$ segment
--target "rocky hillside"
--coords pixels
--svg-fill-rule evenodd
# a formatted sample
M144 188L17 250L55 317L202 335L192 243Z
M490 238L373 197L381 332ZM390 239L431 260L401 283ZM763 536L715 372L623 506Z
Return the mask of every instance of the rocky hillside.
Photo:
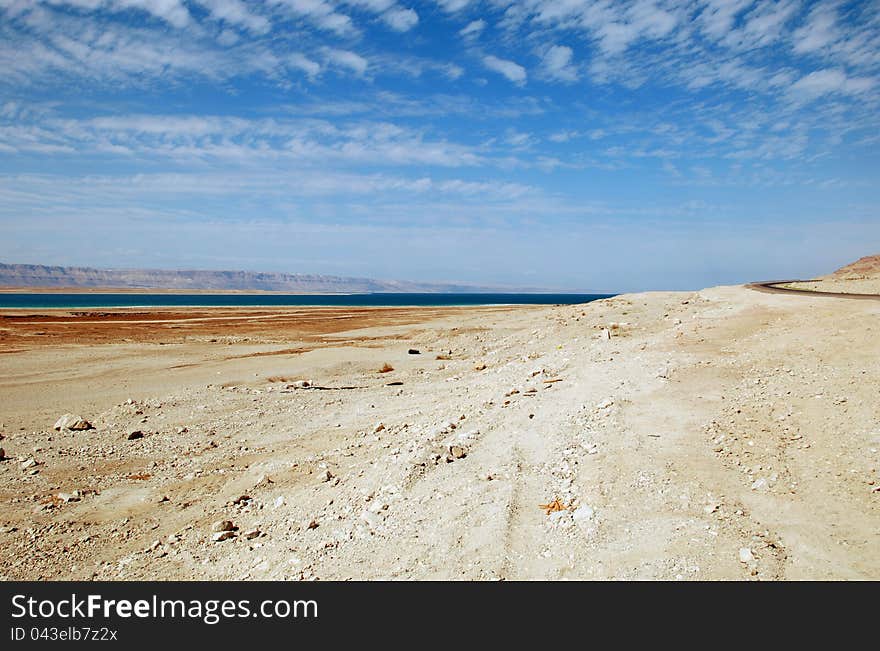
M104 269L0 263L0 287L95 288L184 290L263 291L299 293L365 293L388 292L440 292L461 293L492 290L490 288L453 284L432 284L308 274L295 274L270 272L183 270Z
M880 255L873 255L864 257L829 274L807 282L797 282L788 284L787 287L794 289L851 294L880 294Z
M857 280L858 279L875 279L880 278L880 254L864 257L835 271L831 276L832 278Z

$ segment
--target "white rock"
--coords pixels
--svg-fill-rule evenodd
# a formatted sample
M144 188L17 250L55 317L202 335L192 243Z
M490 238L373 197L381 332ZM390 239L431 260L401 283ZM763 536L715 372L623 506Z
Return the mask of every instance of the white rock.
M94 428L88 421L77 415L66 413L55 422L54 429L59 431L64 429L73 430L86 430Z
M755 560L753 555L750 549L746 547L739 549L739 558L740 562L747 564L751 563Z
M255 488L264 487L268 486L274 483L274 482L271 478L264 474L257 479L254 485Z
M235 532L231 531L223 531L214 533L211 538L213 542L219 542L234 538L236 536Z
M594 510L590 506L586 505L582 505L573 511L572 515L576 523L581 523L589 521L594 517Z
M751 486L751 489L757 491L765 489L767 487L768 483L766 479L762 477L754 481Z
M211 527L213 532L223 532L232 531L235 529L235 525L231 521L227 520L221 520L213 523Z

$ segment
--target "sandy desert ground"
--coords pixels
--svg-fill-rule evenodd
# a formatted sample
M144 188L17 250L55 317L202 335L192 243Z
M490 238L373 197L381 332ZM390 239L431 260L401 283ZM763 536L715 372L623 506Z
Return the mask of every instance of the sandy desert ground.
M5 312L0 321L0 430L7 460L0 462L0 577L7 579L743 579L880 579L880 301L761 293L745 287L720 287L697 292L632 294L578 306L439 309L140 310L64 313ZM94 429L54 431L55 420L69 411L89 421Z

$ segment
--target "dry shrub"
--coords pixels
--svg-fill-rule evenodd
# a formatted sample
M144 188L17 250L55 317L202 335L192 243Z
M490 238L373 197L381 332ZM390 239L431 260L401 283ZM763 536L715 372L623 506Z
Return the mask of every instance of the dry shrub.
M393 371L394 369L390 364L386 363L384 363L382 367L377 371L380 373L387 373Z

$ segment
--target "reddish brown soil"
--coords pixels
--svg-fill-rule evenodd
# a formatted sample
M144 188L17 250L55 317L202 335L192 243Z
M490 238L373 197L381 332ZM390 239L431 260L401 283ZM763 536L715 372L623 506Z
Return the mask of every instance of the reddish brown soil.
M213 343L274 342L290 340L327 342L327 335L363 328L382 326L409 325L433 319L480 311L498 313L523 308L501 307L473 308L408 308L404 307L386 308L310 308L192 308L172 310L161 308L130 310L124 309L43 311L15 310L0 311L0 353L25 350L48 345L125 343L177 343L200 340Z

